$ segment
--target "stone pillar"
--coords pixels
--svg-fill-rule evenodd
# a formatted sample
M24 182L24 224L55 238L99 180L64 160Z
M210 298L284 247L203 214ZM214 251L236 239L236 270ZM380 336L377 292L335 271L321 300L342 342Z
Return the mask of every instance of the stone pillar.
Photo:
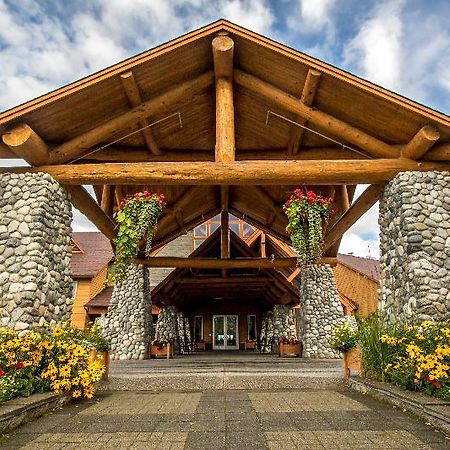
M344 320L344 313L343 308L339 300L333 271L329 265L310 265L303 268L301 272L300 305L300 326L301 340L303 344L303 356L311 358L337 358L341 356L330 348L330 341L332 334L332 330Z
M260 345L262 353L269 353L272 351L273 337L274 332L273 329L273 311L269 311L265 313L262 323L260 337Z
M280 338L292 339L296 339L298 338L295 325L294 314L291 306L285 305L275 305L273 309L273 351L278 351L278 343Z
M110 358L117 360L140 360L148 358L148 348L151 337L151 304L149 274L147 267L139 265L131 265L127 270L127 276L123 281L115 285L113 291L109 308L103 322L103 333L111 342Z
M445 320L450 319L450 172L405 172L397 175L385 188L380 200L380 211L379 220L381 236L380 242L381 258L381 283L379 295L379 309L385 313L387 320L391 322L417 320Z
M73 300L72 295L73 286L70 270L71 246L70 247L71 207L68 195L58 183L47 174L40 173L10 174L6 173L0 176L0 313L1 319L0 326L13 328L24 332L38 325L49 324L70 319Z
M159 313L157 322L155 340L160 341L172 341L176 342L177 332L177 314L173 306L162 306Z

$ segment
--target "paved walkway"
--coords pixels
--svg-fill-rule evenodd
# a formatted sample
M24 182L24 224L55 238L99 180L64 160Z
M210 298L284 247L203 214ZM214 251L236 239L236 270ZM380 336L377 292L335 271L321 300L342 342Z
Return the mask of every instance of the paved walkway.
M352 391L337 388L326 390L224 390L196 392L179 392L153 393L144 391L103 393L95 400L74 404L22 427L10 437L0 441L0 448L11 449L115 449L156 449L160 450L193 449L241 449L246 450L283 449L450 449L450 441L439 432L392 407Z
M165 391L176 390L186 391L190 390L199 391L214 389L263 389L286 388L316 388L323 386L342 384L342 360L312 360L300 358L281 358L276 355L237 351L219 352L215 351L175 357L171 359L153 359L141 361L112 361L110 369L110 383L104 387L108 390L144 390Z

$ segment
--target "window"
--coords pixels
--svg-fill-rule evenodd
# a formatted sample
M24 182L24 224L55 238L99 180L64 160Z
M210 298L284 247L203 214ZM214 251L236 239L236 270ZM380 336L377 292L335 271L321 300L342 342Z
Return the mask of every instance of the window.
M72 299L75 299L77 291L77 287L78 283L77 281L73 281L72 288Z
M256 315L248 315L247 318L247 326L248 336L248 340L257 340L256 323Z
M194 319L194 342L198 342L203 341L203 316L195 316Z
M206 239L212 234L220 227L221 217L220 215L216 215L204 223L198 226L194 229L193 236L193 248L196 249ZM250 237L255 230L252 226L240 219L229 213L229 224L230 230L234 232L244 240Z

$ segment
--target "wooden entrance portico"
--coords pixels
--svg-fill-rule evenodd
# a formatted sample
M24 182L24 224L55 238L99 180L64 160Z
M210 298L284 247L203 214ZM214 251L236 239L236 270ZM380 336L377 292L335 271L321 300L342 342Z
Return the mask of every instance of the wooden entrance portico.
M154 241L155 250L223 211L221 256L215 260L162 259L155 256L138 262L153 266L222 268L223 272L243 264L249 267L295 267L295 259L254 258L244 262L230 259L227 219L229 212L284 242L289 244L286 219L280 208L293 188L301 185L337 198L335 212L325 233L325 262L333 262L342 236L378 199L383 184L402 171L448 170L450 166L450 117L440 113L226 21L221 20L36 99L0 114L0 158L24 158L33 168L1 168L1 172L43 171L50 174L70 192L73 204L109 238L114 239L116 232L113 214L123 196L144 189L166 193L168 206L161 217ZM370 184L366 191L353 203L355 187L359 183ZM94 186L96 199L91 198L84 187L87 183Z

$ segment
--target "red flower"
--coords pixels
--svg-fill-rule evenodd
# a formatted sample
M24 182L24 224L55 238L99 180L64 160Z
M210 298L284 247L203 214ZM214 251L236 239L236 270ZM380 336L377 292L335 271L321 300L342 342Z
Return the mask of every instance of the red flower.
M3 377L4 376L6 372L2 370L0 370L0 377Z
M434 380L432 383L435 388L438 389L442 386L441 385L438 380Z
M430 382L430 377L427 375L425 378L426 381L429 382Z
M18 370L23 368L24 367L23 362L19 362L15 365L15 369L17 369Z

